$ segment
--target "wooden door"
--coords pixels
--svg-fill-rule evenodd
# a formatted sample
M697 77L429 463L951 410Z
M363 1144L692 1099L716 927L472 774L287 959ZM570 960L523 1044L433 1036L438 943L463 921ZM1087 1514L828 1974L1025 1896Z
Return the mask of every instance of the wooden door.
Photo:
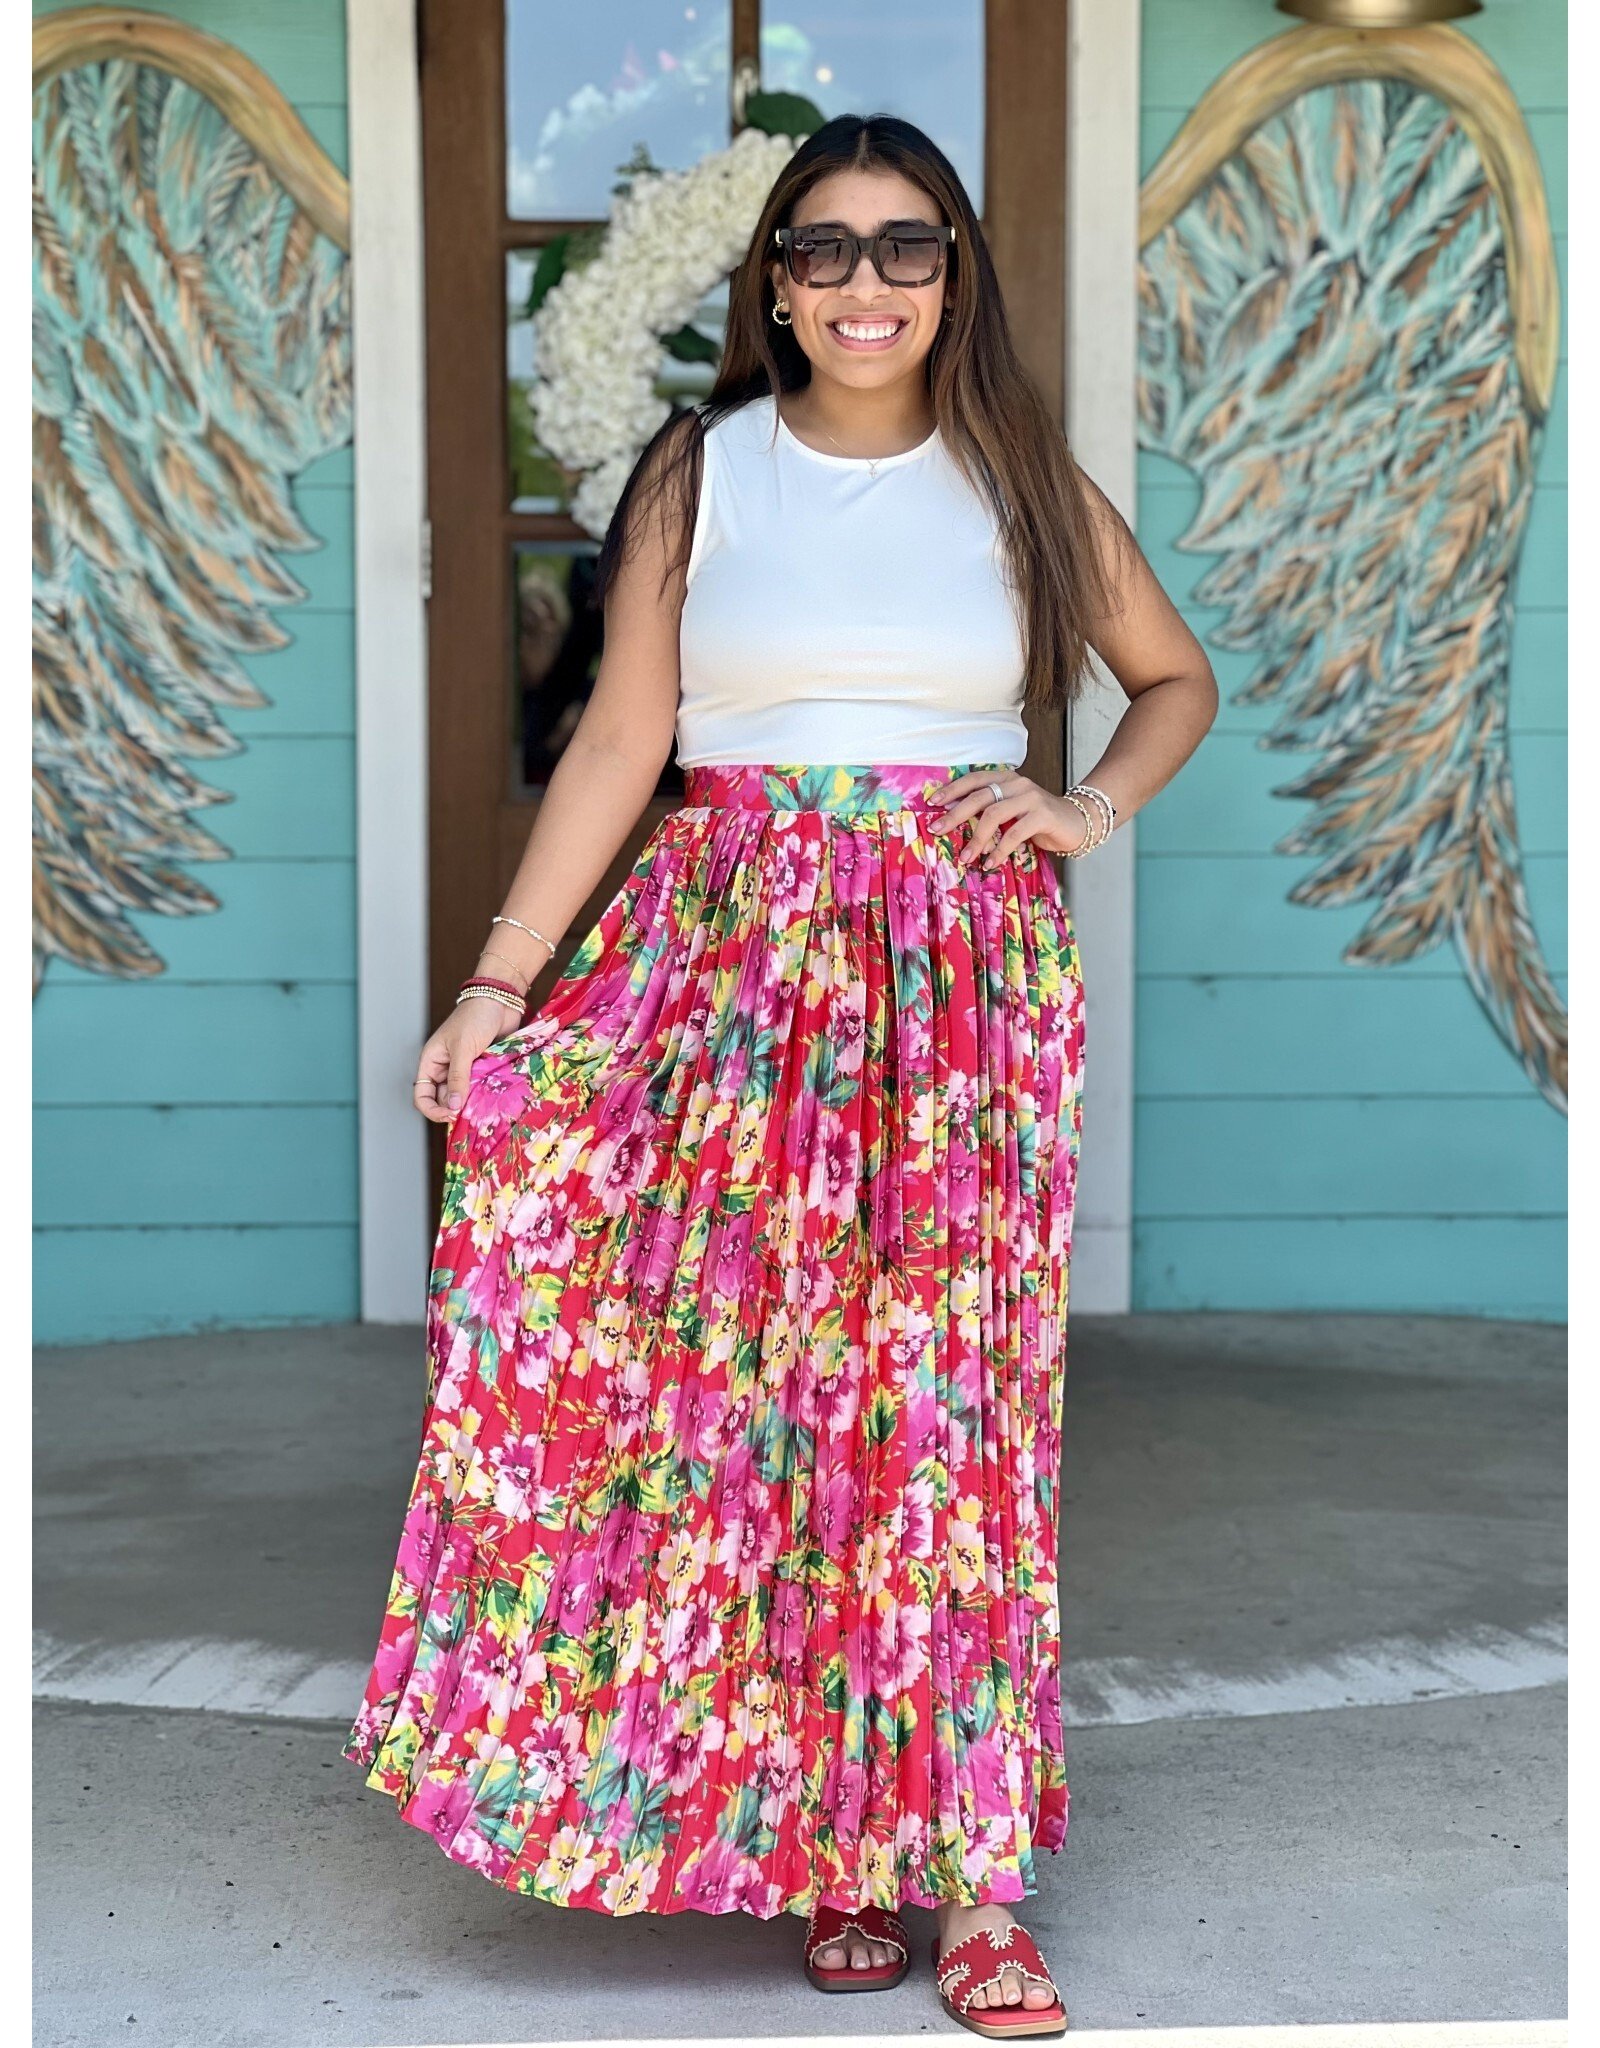
M974 191L1022 355L1058 412L1064 405L1067 11L1060 0L926 0L911 14L876 0L816 12L778 0L710 0L672 11L631 0L585 9L557 9L544 0L421 0L430 524L430 975L433 1012L440 1017L475 958L520 857L550 763L583 702L601 650L580 600L597 543L566 514L560 479L532 444L524 400L526 326L514 318L540 250L555 234L606 219L611 177L641 139L662 168L676 168L731 140L750 86L806 91L825 111L899 111L936 135ZM532 991L538 1001L617 887L658 818L681 798L681 774L670 762L654 800ZM1029 773L1059 790L1065 756L1062 720L1030 720Z

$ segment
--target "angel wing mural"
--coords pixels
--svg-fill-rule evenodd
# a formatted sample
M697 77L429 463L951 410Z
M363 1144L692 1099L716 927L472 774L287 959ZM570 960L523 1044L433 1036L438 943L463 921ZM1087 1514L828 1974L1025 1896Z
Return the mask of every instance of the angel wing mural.
M1256 658L1236 701L1282 707L1260 744L1317 758L1273 793L1311 806L1275 849L1317 862L1288 892L1297 904L1373 904L1344 958L1378 966L1409 960L1449 939L1497 1032L1547 1100L1565 1109L1567 1018L1528 911L1508 746L1508 684L1514 589L1558 354L1556 265L1542 183L1527 127L1500 73L1460 30L1436 27L1360 33L1311 27L1273 38L1210 88L1148 178L1142 195L1138 395L1141 444L1185 463L1200 480L1199 509L1179 545L1218 557L1193 594L1224 612L1209 637Z
M346 183L269 79L225 42L160 16L86 7L34 26L34 990L52 956L119 977L159 974L163 963L130 915L214 910L218 901L183 866L228 855L198 816L225 797L203 781L203 762L239 750L226 712L267 702L240 662L288 640L273 613L304 594L282 559L320 544L295 513L289 480L351 435Z

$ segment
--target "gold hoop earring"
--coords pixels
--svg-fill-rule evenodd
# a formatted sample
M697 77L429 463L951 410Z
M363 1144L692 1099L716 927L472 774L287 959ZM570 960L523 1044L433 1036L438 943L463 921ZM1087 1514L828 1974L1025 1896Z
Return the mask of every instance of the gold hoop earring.
M787 301L775 300L771 313L771 317L774 323L786 327L792 325L792 315L780 319L780 314L788 314Z

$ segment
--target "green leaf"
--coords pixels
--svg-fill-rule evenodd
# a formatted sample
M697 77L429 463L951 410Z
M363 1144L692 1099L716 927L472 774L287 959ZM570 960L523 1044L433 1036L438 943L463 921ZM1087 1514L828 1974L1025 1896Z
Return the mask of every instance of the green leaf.
M633 1840L637 1851L651 1851L661 1844L674 1820L670 1806L670 1787L663 1781L649 1790L648 1794L636 1793L637 1811Z
M720 363L721 351L717 343L688 322L675 330L661 337L662 344L669 355L675 360L686 363Z
M611 187L613 195L628 192L634 179L641 176L659 176L662 168L653 162L646 144L638 142L626 162L616 166L619 176L618 182Z
M592 1779L576 1788L580 1822L598 1832L602 1830L611 1809L621 1797L631 1767L612 1751L607 1750Z
M760 1791L755 1785L740 1785L730 1800L717 1824L718 1835L731 1841L747 1854L749 1839L760 1824Z
M674 1451L651 1456L641 1464L638 1471L638 1506L651 1516L668 1514L683 1497L686 1484L685 1473Z
M570 244L572 236L570 231L554 236L541 250L533 274L524 311L525 317L532 317L549 291L559 280L566 270Z
M826 118L813 101L801 95L789 92L756 90L747 96L744 106L744 123L768 134L803 137L823 126Z
M880 1387L874 1395L865 1420L866 1435L872 1443L882 1443L893 1435L897 1424L898 1412L894 1398L888 1389Z
M521 1590L516 1584L503 1580L494 1580L487 1586L483 1602L484 1612L498 1622L503 1623L514 1615L521 1604Z

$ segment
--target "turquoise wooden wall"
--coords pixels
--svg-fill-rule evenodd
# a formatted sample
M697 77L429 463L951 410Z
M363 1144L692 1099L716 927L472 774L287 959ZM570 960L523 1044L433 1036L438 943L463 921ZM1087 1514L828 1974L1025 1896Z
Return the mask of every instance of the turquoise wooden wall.
M245 750L205 765L206 779L235 797L204 818L235 857L199 871L223 907L191 919L143 918L141 928L168 961L166 973L145 982L118 981L54 962L34 1004L35 1326L39 1342L74 1342L214 1327L349 1319L358 1313L356 1129L354 691L352 468L347 448L297 479L296 506L325 545L290 562L308 598L275 614L293 644L244 664L271 704L227 715ZM339 166L346 166L345 24L342 0L208 0L158 10L229 40L271 75Z
M1267 793L1309 759L1255 748L1275 709L1231 704L1251 657L1210 648L1223 703L1195 761L1141 813L1138 831L1134 1306L1138 1308L1417 1311L1551 1319L1564 1318L1566 1122L1526 1081L1484 1017L1448 944L1402 968L1347 967L1337 957L1372 908L1314 909L1289 903L1286 892L1314 863L1270 850L1308 807ZM1511 682L1513 773L1533 914L1550 968L1566 991L1566 329L1561 368L1520 575ZM1147 172L1202 91L1232 60L1291 25L1260 0L1144 0L1141 154ZM1566 295L1566 15L1560 0L1492 0L1462 26L1500 66L1525 112L1544 167ZM1170 460L1145 454L1139 464L1138 532L1156 573L1202 638L1212 617L1190 594L1214 558L1174 550L1198 500L1195 480Z

